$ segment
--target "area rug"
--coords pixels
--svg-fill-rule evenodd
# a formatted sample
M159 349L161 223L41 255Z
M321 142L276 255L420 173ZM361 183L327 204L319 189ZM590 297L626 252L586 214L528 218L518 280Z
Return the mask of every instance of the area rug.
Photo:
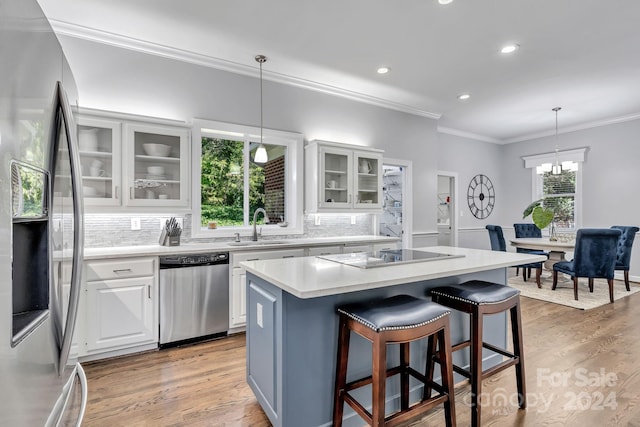
M573 289L573 282L569 279L565 279L559 280L556 290L551 290L552 284L552 280L551 276L543 273L541 284L542 289L538 288L535 281L535 275L525 283L521 276L515 277L509 277L508 282L510 286L521 290L521 295L527 297L584 310L595 308L609 303L609 295L607 280L595 279L594 286L594 292L590 294L587 279L579 279L578 292L578 301L574 300ZM624 298L635 293L640 292L640 284L631 282L630 285L631 290L627 292L623 281L614 280L614 300Z

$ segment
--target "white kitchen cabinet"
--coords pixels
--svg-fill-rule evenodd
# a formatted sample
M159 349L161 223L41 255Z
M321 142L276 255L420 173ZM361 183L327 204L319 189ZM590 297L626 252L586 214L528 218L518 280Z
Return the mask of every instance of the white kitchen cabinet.
M158 342L158 299L157 258L153 257L99 260L86 262L86 323L85 327L86 351L88 355L125 349Z
M247 261L270 259L285 258L301 257L305 255L305 249L293 249L271 250L244 252L231 252L230 285L230 313L229 326L231 330L244 327L246 323L246 270L240 266L240 262Z
M399 249L399 241L397 242L375 243L371 245L372 249L372 252L377 252L383 250L392 250Z
M126 176L128 189L126 199L128 205L137 206L174 206L187 207L189 199L189 130L185 128L157 125L133 123L126 123L125 128L126 154Z
M313 141L305 147L305 172L306 176L305 209L306 213L329 212L381 212L382 206L382 151L373 149L323 141Z
M310 247L306 249L306 256L318 256L325 255L338 254L342 253L343 246L341 245L339 246L328 246Z
M373 251L371 245L367 244L362 244L358 245L344 245L342 254L343 253L347 254L348 253L354 253L369 252Z
M189 179L190 175L190 160L189 127L161 119L145 118L120 113L97 110L84 109L78 115L78 122L77 126L84 198L84 202L88 212L101 212L134 207L164 208L171 209L188 207L190 191ZM58 178L66 179L63 173Z
M78 139L84 199L85 206L117 206L121 204L121 122L113 120L102 119L80 115L77 121Z

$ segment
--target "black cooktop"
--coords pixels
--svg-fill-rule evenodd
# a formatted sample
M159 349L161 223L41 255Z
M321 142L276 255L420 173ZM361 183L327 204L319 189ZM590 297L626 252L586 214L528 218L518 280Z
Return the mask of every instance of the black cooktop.
M317 256L319 258L361 268L368 268L420 262L458 258L464 257L464 255L454 255L442 253L424 251L408 249L399 249L395 250L382 250L377 252L367 253L363 252L357 253Z

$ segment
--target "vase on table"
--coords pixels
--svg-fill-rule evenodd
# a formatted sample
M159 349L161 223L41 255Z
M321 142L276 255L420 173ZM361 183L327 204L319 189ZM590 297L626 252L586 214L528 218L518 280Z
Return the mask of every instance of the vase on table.
M550 227L550 235L549 240L552 241L558 241L558 237L556 229L555 222L551 222Z

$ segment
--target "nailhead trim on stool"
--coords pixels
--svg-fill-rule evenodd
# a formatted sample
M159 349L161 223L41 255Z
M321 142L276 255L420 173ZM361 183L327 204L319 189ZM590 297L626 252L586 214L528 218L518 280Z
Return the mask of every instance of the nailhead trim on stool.
M372 426L394 426L422 415L437 405L444 404L446 423L448 427L455 426L455 415L453 385L453 367L452 363L449 319L451 311L444 306L422 299L407 295L399 295L389 298L363 303L350 304L337 308L340 319L335 383L333 425L338 427L342 425L343 412L345 403L352 407L358 414ZM442 385L433 382L433 373L425 375L410 367L410 342L426 338L439 342L439 356L442 360L441 369ZM372 375L346 383L350 335L352 331L372 342ZM400 374L401 382L400 411L385 417L385 397L386 377ZM438 395L428 398L409 406L409 376L413 376L429 388L438 391ZM370 413L351 395L349 391L372 384L372 408ZM400 365L387 369L386 347L388 343L399 344L400 350Z
M526 409L526 390L523 351L522 329L520 309L520 291L500 284L483 281L476 280L459 284L455 284L429 289L433 301L448 307L470 314L470 339L457 344L452 347L452 352L470 347L470 370L457 366L453 366L454 371L468 378L471 383L471 410L472 426L477 427L481 426L481 410L479 397L481 393L483 380L511 366L515 366L519 403L519 408ZM514 353L484 342L482 328L484 315L500 313L510 311ZM483 347L509 358L486 370L482 370L482 351ZM428 351L426 372L433 374L433 366L437 359L435 355L435 344L431 342ZM431 391L426 388L427 398Z

